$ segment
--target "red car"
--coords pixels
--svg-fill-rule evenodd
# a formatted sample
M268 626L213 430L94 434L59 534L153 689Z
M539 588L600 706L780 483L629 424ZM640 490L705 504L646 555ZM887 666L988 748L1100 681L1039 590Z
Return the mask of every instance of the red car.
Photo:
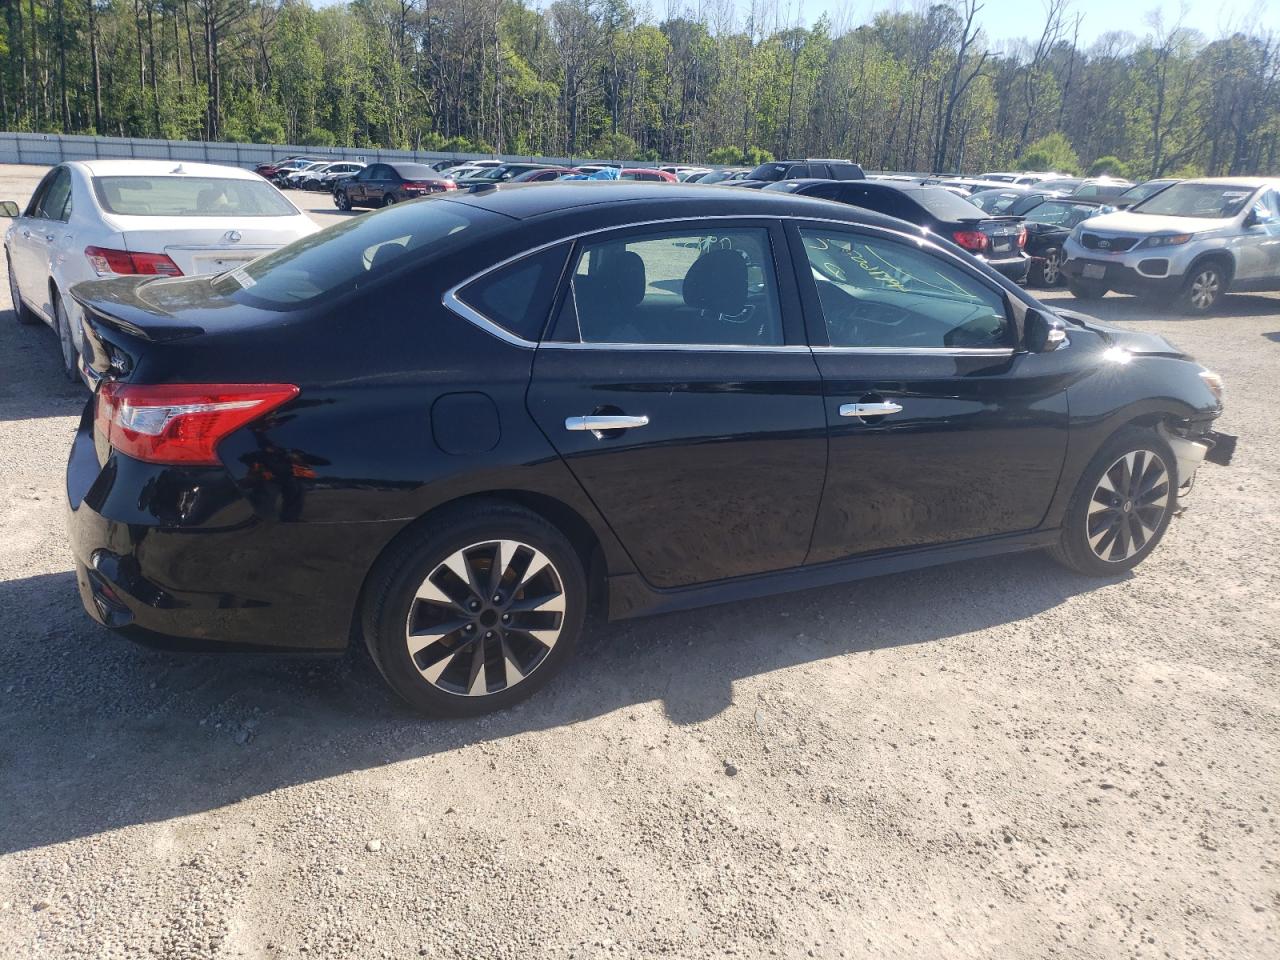
M547 167L527 171L512 178L509 182L516 183L546 182L554 181L567 174L576 172L568 167Z
M292 164L296 161L312 162L319 159L300 155L296 155L258 164L254 168L256 173L268 179L272 179L280 172L281 168Z
M626 180L679 183L678 177L670 173L651 168L625 168L620 171L620 180Z

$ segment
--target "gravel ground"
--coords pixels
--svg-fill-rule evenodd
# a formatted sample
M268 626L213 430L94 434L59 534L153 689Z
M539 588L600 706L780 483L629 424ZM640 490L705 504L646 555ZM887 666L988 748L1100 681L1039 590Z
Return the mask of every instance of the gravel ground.
M1110 582L1077 578L1037 555L978 562L598 629L567 673L529 704L480 721L438 722L410 716L383 688L362 651L334 660L175 656L138 649L94 627L79 606L64 535L62 462L85 395L57 377L53 332L16 326L0 301L0 747L0 956L7 958L280 958L857 957L1272 958L1278 956L1280 755L1280 507L1280 453L1272 401L1280 373L1280 297L1234 297L1216 319L1162 319L1133 300L1111 296L1094 307L1100 317L1168 335L1225 376L1229 403L1221 427L1243 438L1233 467L1205 466L1190 509L1136 574ZM40 170L0 167L0 198L26 199ZM341 215L315 195L304 199L323 223Z

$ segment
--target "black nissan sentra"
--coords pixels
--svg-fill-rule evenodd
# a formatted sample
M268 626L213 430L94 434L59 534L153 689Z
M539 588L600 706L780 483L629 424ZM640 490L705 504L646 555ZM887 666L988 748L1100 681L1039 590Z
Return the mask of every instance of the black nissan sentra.
M550 680L572 655L591 599L619 619L1034 548L1049 548L1075 571L1110 576L1134 567L1155 548L1203 457L1226 461L1231 443L1210 430L1221 409L1220 379L1156 336L1125 332L1048 308L944 239L870 211L809 198L691 186L674 199L668 185L567 183L494 189L412 202L341 223L219 277L103 279L74 289L85 310L87 367L99 386L82 419L67 466L71 532L83 604L95 620L143 641L206 649L336 651L361 636L390 685L418 709L463 716L513 704Z

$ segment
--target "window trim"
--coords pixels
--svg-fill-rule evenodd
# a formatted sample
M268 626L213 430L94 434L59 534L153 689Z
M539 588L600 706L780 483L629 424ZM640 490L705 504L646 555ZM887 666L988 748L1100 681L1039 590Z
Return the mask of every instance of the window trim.
M1025 351L1021 345L1021 327L1009 301L1009 292L967 264L959 257L926 238L873 224L861 224L839 219L790 214L762 217L749 214L715 214L657 219L593 228L537 245L484 268L446 290L441 299L442 306L506 343L525 349L611 350L615 351L778 352L848 353L871 352L882 355L981 356L1011 356ZM602 344L565 341L530 341L511 333L461 300L457 293L473 282L508 265L562 243L573 243L592 236L642 227L724 220L774 222L784 227L787 244L786 251L794 271L799 269L792 244L799 243L799 227L806 225L827 224L900 242L913 243L942 257L1003 298L1019 345L997 348L916 348L832 347L825 332L825 322L821 316L817 318L823 328L822 342L816 342L809 324L810 313L805 304L807 292L798 275L796 291L805 320L806 344L754 345L675 344L667 345L627 344ZM561 304L563 292L559 292L552 306L553 318ZM554 321L544 326L544 338L554 326ZM775 267L779 250L774 246ZM784 280L779 276L780 297ZM572 252L565 263L573 263Z

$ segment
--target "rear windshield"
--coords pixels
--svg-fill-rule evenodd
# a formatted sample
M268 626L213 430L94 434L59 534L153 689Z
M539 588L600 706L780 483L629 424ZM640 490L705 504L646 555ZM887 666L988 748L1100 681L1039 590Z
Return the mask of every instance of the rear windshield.
M1240 213L1256 188L1247 184L1181 182L1176 183L1130 209L1133 213L1210 219L1231 218Z
M977 193L971 197L971 202L979 207L987 213L998 214L1004 213L1017 201L1026 195L1021 193L1006 193L995 191Z
M776 181L786 179L787 173L791 167L791 163L771 163L760 164L750 172L745 179L764 181Z
M245 217L298 216L299 212L267 181L179 175L163 176L106 176L93 178L94 189L101 207L108 213L130 216L188 216Z
M1080 204L1063 201L1050 200L1038 205L1025 216L1026 220L1059 227L1070 228L1087 219L1098 215L1102 212L1096 205Z
M986 215L983 210L967 200L958 196L945 188L933 187L910 192L909 196L923 207L935 218L946 221L960 221L981 219Z
M395 172L402 178L406 180L432 180L441 179L439 173L432 168L424 164L408 163L399 163L392 165Z
M213 279L213 290L236 301L263 308L281 310L298 309L366 285L404 263L406 256L420 261L424 255L447 250L464 238L469 242L510 222L506 217L464 204L432 199L393 206L377 213L348 219Z

